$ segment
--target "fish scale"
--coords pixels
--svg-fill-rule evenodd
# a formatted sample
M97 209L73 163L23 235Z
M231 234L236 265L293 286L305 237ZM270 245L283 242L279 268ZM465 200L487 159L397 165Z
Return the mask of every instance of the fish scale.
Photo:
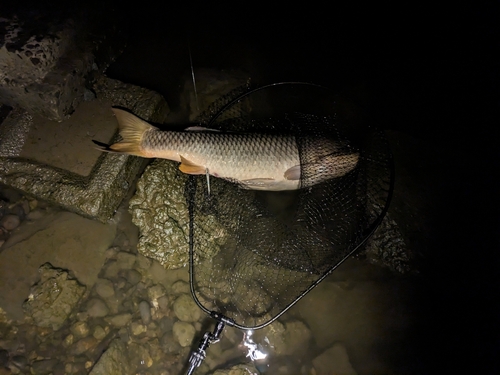
M151 130L144 134L142 147L150 153L159 154L166 149L175 150L178 155L183 157L192 163L209 169L210 173L225 178L246 180L257 179L284 179L283 175L286 170L299 164L298 152L294 137L288 136L279 136L259 134L228 134L213 132L176 132Z
M302 144L310 144L307 161L301 160L295 136L254 133L227 133L207 130L203 131L162 131L128 112L118 109L113 109L119 124L122 141L100 149L104 151L125 153L148 158L163 158L180 162L179 170L189 174L207 174L237 182L243 187L259 190L292 190L319 183L331 178L341 177L355 168L359 158L359 152L342 153L338 144L330 139L314 138ZM310 173L303 173L304 166L313 172L320 172L317 177L310 178Z

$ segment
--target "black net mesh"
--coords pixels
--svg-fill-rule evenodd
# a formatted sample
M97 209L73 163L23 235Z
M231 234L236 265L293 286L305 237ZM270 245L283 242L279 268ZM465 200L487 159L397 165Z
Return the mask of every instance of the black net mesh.
M302 169L301 182L303 188L293 191L274 192L246 190L236 184L215 178L210 178L210 194L205 176L191 176L186 190L191 216L191 285L194 298L205 311L217 312L231 319L241 328L256 328L271 322L355 250L374 230L386 209L392 185L392 163L388 146L382 133L362 128L341 126L336 119L333 94L329 90L315 85L288 83L269 86L246 93L236 101L224 106L227 97L220 100L223 110L204 125L226 131L271 132L292 134L296 136ZM200 244L202 231L200 215L211 217L224 227L224 245L216 255L204 253ZM322 174L327 173L329 160L338 167L338 161L348 156L357 158L356 168L342 171L337 178L325 179ZM325 162L318 165L318 155Z

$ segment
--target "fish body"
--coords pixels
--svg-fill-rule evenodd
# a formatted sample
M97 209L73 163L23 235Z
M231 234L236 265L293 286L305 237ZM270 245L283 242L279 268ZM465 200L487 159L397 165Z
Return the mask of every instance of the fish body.
M120 109L113 109L119 124L122 140L101 150L112 152L124 153L149 158L162 158L180 162L180 171L189 174L206 174L236 182L249 189L264 190L292 190L304 187L303 180L301 185L301 164L296 138L291 135L278 135L255 133L226 133L215 131L162 131L133 115ZM356 152L345 155L319 155L311 168L328 169L325 175L330 178L339 177L355 168L359 156ZM332 141L324 140L323 143Z

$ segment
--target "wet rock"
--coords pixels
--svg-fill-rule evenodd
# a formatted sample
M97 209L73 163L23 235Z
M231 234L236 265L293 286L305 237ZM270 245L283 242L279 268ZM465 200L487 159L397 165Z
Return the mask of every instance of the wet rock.
M108 245L108 240L114 234L115 224L103 224L94 220L90 220L69 212L51 212L46 219L25 226L21 230L12 232L9 242L9 246L0 252L0 305L12 319L21 319L23 314L22 304L29 294L30 287L36 282L40 265L50 263L62 269L70 270L81 284L91 288L96 280L104 262L104 252Z
M18 204L10 208L10 214L11 214L17 217L19 220L18 225L17 223L16 228L20 223L24 219L26 215L23 208L21 204Z
M240 364L238 365L232 366L231 368L227 369L220 369L213 372L213 375L259 375L260 373L255 367L253 364Z
M201 316L201 311L194 301L190 295L184 294L176 299L174 303L173 307L175 314L179 320L186 322L195 322L199 320Z
M109 323L116 327L123 327L129 323L132 317L133 316L129 313L121 313L123 314L118 314L109 318Z
M34 320L36 325L40 327L51 327L57 331L64 323L87 289L77 281L69 276L68 272L61 269L52 267L50 263L46 263L39 268L41 276L40 281L32 287L28 300L22 305L26 315L31 316Z
M187 347L191 345L193 341L196 331L193 325L186 322L178 321L173 324L173 336L182 347Z
M164 287L162 285L158 284L157 284L148 289L148 296L150 300L154 303L157 302L158 298L159 298L166 295L166 291Z
M86 353L90 351L96 346L98 342L95 337L91 336L89 336L79 340L75 343L73 345L70 351L72 354L76 355L80 355Z
M179 280L172 285L172 293L175 294L189 294L190 292L190 288L189 283Z
M357 373L353 368L349 360L345 347L342 344L338 343L326 350L318 356L313 360L313 365L315 370L317 374L326 374L328 373L335 374L356 375Z
M11 363L17 368L22 371L24 371L26 368L28 364L28 361L26 357L22 355L16 355L11 358Z
M164 317L162 317L159 322L159 327L162 332L168 332L172 331L172 328L174 323L174 319L166 316Z
M125 327L122 327L118 332L118 334L122 342L128 343L130 339L130 335L128 331Z
M147 327L139 322L138 322L135 321L130 324L130 330L133 336L138 336L147 331Z
M28 215L30 212L30 203L27 199L23 199L20 204L21 209L22 208L24 215Z
M65 366L64 370L65 370L64 374L85 374L87 373L84 362L74 362L72 363L66 363Z
M120 339L114 339L111 343L108 349L104 353L96 364L90 372L90 375L98 375L121 374L131 374L131 369L125 344Z
M163 296L159 298L158 299L157 301L159 309L165 312L168 311L169 305L169 299L167 296Z
M56 359L46 359L42 360L39 360L32 363L31 368L31 373L35 375L46 375L52 373L54 367L58 364L58 360Z
M63 347L67 348L67 347L71 346L74 342L75 338L73 334L68 334L64 339L62 343Z
M36 209L28 213L26 219L32 221L38 220L42 218L46 213L44 210L40 209Z
M142 322L146 325L148 325L150 323L151 319L151 311L149 303L146 301L141 301L139 304L139 311L141 316Z
M129 289L131 285L127 280L126 278L122 277L118 277L116 280L115 285L118 290L125 289Z
M95 285L96 291L99 296L103 298L107 298L113 296L115 292L114 289L113 282L107 279L103 279L101 278L99 279L98 279Z
M0 219L0 226L4 228L5 230L10 231L14 230L15 229L20 225L21 220L18 215L11 214L7 214L9 215L6 215Z
M142 368L150 368L154 362L147 348L142 345L135 343L131 343L129 346L130 359L132 363L136 363Z
M129 283L134 286L135 285L136 285L141 281L142 277L141 273L138 271L134 269L129 269L131 270L127 270L126 274L126 278Z
M87 304L87 313L88 313L90 317L103 317L107 315L109 311L109 309L106 304L102 300L97 298L92 298L94 299L89 300Z
M89 333L89 328L87 323L85 322L77 322L70 327L70 330L75 337L80 338L86 337Z
M102 340L106 336L106 332L104 328L102 326L98 325L94 327L93 336L98 340Z
M105 255L106 259L113 258L117 255L116 254L120 251L120 248L117 246L112 246L105 251Z
M115 279L119 274L121 270L120 265L116 260L108 260L105 265L104 270L103 276L106 278L111 279Z
M181 348L179 343L173 336L172 332L170 332L163 335L160 340L160 344L162 348L162 350L166 353L178 353Z
M179 171L175 163L165 160L158 159L148 166L138 182L135 196L130 200L129 205L133 223L139 227L141 234L137 248L142 255L157 260L164 268L173 269L183 267L188 263L188 246L189 220L187 203L184 194L187 177ZM213 257L218 253L220 248L225 242L226 232L225 227L218 222L213 215L199 215L198 227L200 231L198 253L204 257ZM165 194L166 190L170 194Z
M116 257L117 266L121 269L131 269L133 266L136 260L136 256L133 254L125 252L120 252L116 254L115 259Z

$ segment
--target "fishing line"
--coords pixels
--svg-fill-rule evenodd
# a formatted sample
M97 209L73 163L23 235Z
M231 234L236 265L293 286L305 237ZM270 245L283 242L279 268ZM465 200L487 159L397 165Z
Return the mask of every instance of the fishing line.
M199 115L200 111L198 98L197 91L195 76L193 64L192 59L192 54L191 49L189 35L188 38L188 44L189 56L191 72L192 79L194 90L196 105L197 111L197 115Z

